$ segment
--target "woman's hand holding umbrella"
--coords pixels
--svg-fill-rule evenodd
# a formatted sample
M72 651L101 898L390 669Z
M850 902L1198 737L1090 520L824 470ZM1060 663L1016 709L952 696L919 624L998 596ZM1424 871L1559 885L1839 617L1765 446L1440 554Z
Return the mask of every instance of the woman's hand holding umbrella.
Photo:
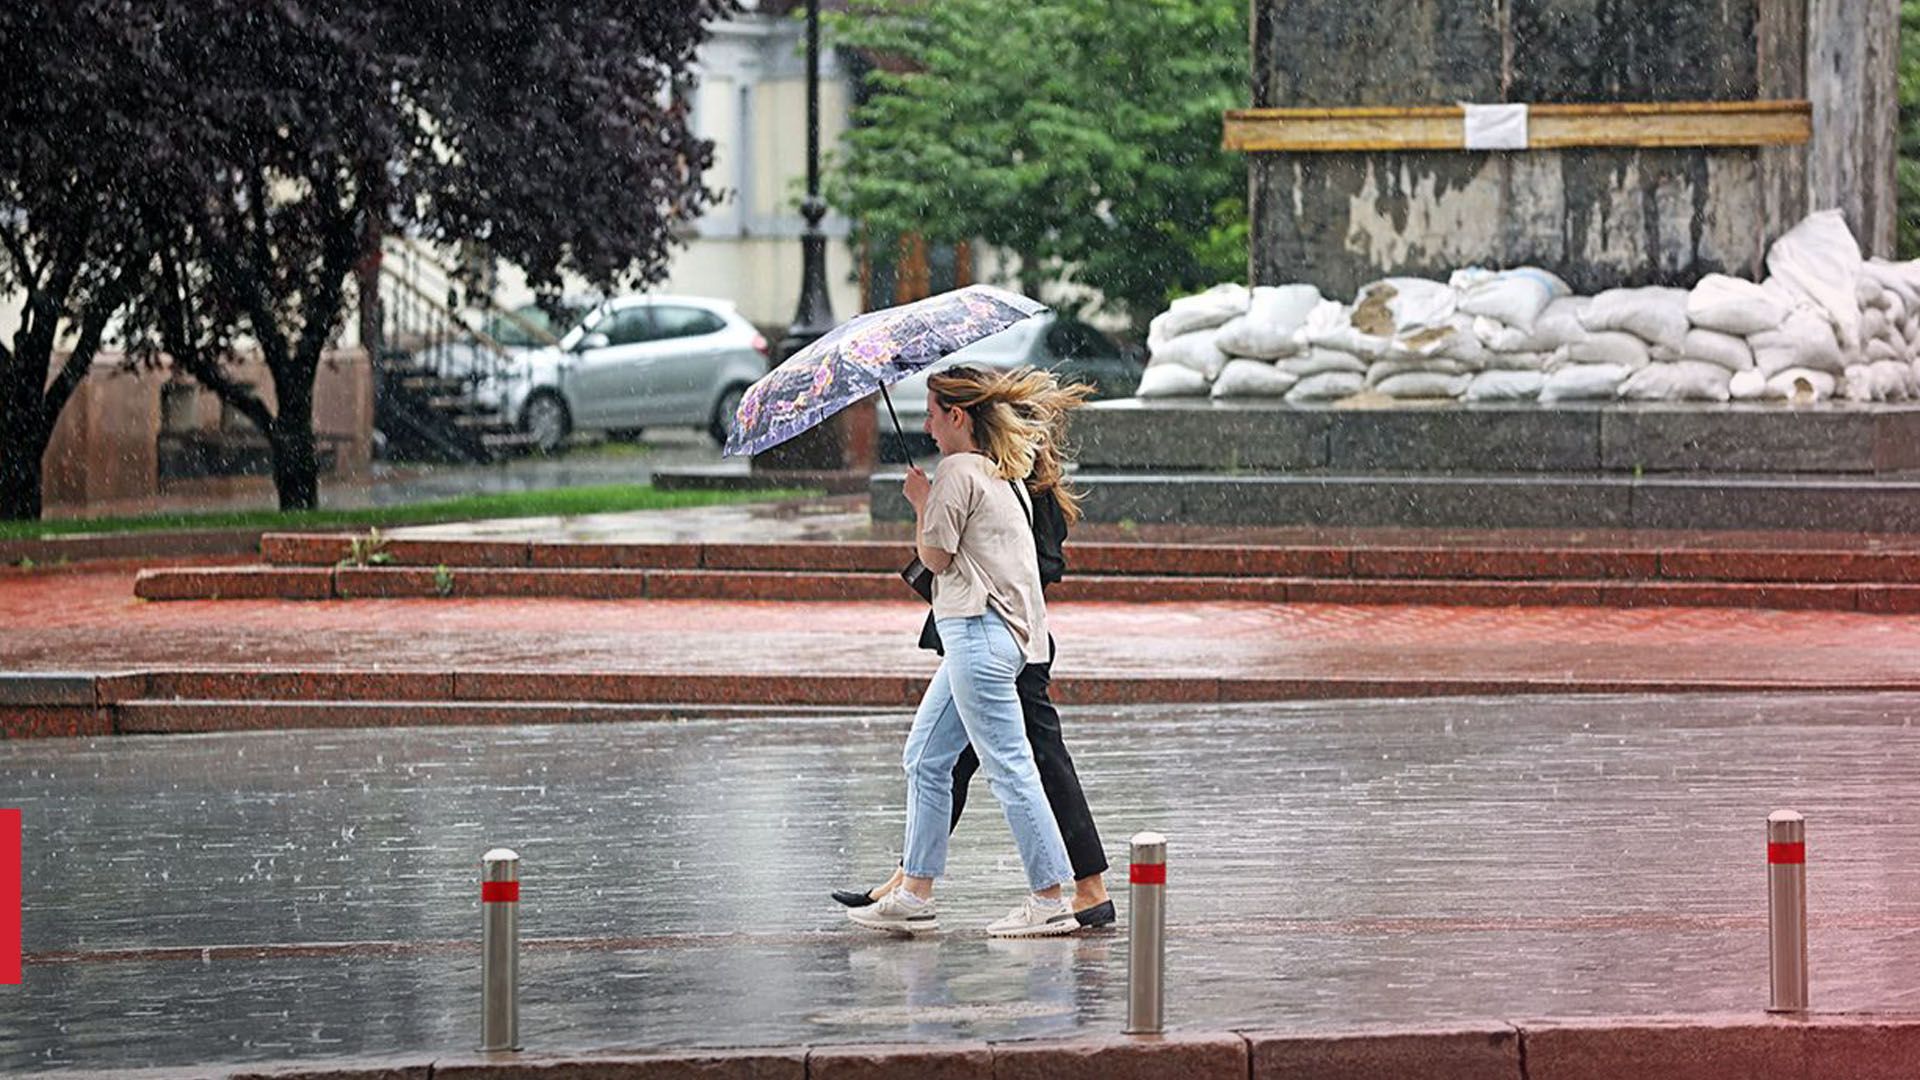
M915 510L917 516L923 512L931 489L930 479L918 466L910 463L903 484L903 494Z

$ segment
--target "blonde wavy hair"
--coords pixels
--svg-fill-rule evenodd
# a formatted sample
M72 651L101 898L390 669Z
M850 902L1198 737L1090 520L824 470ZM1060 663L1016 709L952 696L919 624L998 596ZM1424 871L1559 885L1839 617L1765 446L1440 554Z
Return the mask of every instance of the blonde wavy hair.
M1069 414L1086 402L1094 388L1078 383L1062 384L1052 373L1027 366L1003 371L960 365L936 373L928 377L928 385L942 406L963 408L972 419L973 441L1003 479L1023 480L1034 495L1052 492L1069 524L1079 521L1081 495L1066 481L1065 466L1069 455L1066 440Z

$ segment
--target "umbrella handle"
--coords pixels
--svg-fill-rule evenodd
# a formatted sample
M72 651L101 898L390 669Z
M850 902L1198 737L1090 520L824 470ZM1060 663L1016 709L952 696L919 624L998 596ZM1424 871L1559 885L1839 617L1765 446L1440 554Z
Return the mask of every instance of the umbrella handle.
M898 442L905 461L908 465L912 465L911 453L885 384L881 384L880 391L895 428Z

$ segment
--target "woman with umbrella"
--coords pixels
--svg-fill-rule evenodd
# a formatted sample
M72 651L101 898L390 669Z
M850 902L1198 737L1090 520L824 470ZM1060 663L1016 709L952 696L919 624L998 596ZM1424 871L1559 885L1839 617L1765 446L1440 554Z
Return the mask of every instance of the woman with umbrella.
M953 795L953 768L970 743L1008 820L1031 890L1008 915L987 927L992 936L1025 937L1070 933L1080 925L1060 886L1072 877L1069 859L1026 738L1016 683L1023 667L1050 660L1044 598L1032 538L1032 506L1024 484L1051 429L1049 418L1075 396L1042 372L988 372L960 366L929 377L927 427L943 456L932 478L913 467L905 481L905 495L914 508L918 558L935 574L933 615L946 655L920 704L903 756L909 798L901 882L871 905L848 911L858 925L895 933L924 933L938 928L933 888L945 868Z
M988 928L998 936L1036 936L1071 932L1078 924L1059 887L1069 876L1068 858L1025 739L1015 680L1026 665L1049 659L1044 606L1032 539L1033 505L1021 480L1029 476L1055 419L1079 400L1045 375L1004 375L957 369L930 377L928 429L945 455L933 478L910 469L904 492L915 508L918 557L935 572L934 621L948 653L921 703L903 760L908 776L909 810L901 882L878 900L848 913L856 923L894 932L916 933L938 929L931 887L944 868L955 762L970 742L976 750L1015 835L1032 891L1012 914ZM973 286L854 318L789 358L744 393L725 453L755 454L805 431L834 413L943 358L954 351L1046 310L1042 304L991 286Z
M1076 920L1080 927L1100 927L1115 922L1115 908L1105 889L1104 874L1109 867L1100 837L1061 730L1059 714L1049 697L1050 669L1055 649L1049 635L1047 661L1026 664L1015 681L1026 732L1043 787L1064 841L1075 878L1074 905ZM1055 391L1031 395L1050 406L1039 418L1047 423L1048 433L1036 450L1035 466L1025 483L1033 508L1033 542L1043 589L1063 578L1066 567L1063 547L1070 525L1079 519L1079 497L1066 482L1060 448L1064 443L1067 410L1080 406L1091 391L1084 386L1062 386ZM952 779L953 796L950 829L956 828L965 806L968 786L981 761L970 744L956 762ZM905 868L898 868L884 884L871 889L839 889L831 894L836 901L852 909L869 906L902 883ZM945 655L933 614L929 612L919 638L921 648ZM1026 378L1047 378L1035 371Z

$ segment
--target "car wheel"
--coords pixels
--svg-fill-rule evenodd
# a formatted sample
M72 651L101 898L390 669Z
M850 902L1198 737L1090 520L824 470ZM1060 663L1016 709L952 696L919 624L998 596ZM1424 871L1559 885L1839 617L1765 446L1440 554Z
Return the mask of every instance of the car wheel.
M523 411L522 427L532 438L535 451L544 454L553 454L560 449L571 429L570 415L564 402L553 392L543 391L531 396Z
M738 408L743 398L746 386L737 384L727 388L721 395L715 406L708 429L710 435L717 443L724 446L732 430Z

